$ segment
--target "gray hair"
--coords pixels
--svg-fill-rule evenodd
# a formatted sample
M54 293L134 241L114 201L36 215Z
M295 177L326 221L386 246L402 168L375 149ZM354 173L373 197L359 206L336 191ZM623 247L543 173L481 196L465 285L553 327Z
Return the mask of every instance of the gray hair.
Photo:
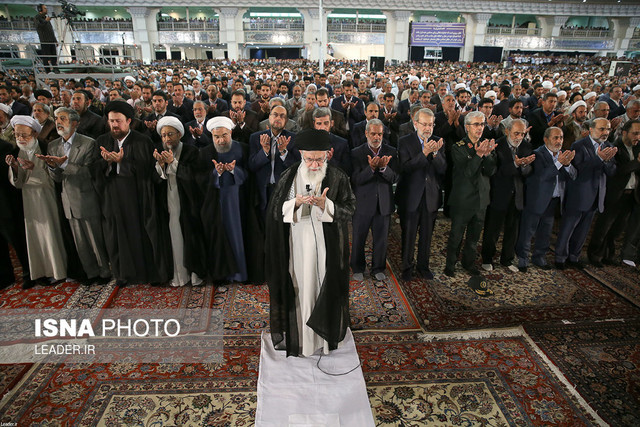
M37 102L35 103L34 103L33 107L38 106L40 106L43 110L45 113L50 114L51 111L49 106L41 102Z
M587 123L589 123L589 129L593 129L597 126L596 122L602 120L607 121L605 122L609 123L609 120L606 118L603 117L599 118L595 118Z
M312 114L312 118L314 119L328 116L332 117L331 110L327 107L321 107L315 109Z
M599 108L603 105L608 105L608 103L604 101L599 101L595 103L593 108L595 109L593 110L601 109Z
M628 110L631 108L635 107L635 106L640 104L640 99L633 99L627 103L626 109Z
M283 99L279 97L274 97L269 100L269 107L272 108L273 108L275 104L278 104L280 106L285 107L285 103Z
M526 122L522 119L515 119L510 121L505 125L505 129L509 131L511 131L512 127L513 127L514 123L518 122L519 123L526 129Z
M561 128L553 126L554 127L548 127L545 131L543 135L543 138L548 138L553 130L560 130L561 134L563 133Z
M383 126L384 129L384 125L382 121L378 119L372 119L367 122L365 130L368 131L369 131L371 126Z
M430 117L434 117L434 114L432 110L428 108L420 108L415 114L413 117L414 120L418 120L421 114L422 115L428 116Z
M207 109L207 105L204 101L198 100L193 103L194 108L197 105L202 105L205 109L205 110Z
M77 112L77 111L71 108L65 107L60 107L54 111L54 116L57 118L60 113L64 113L68 114L69 121L72 122L79 122L80 120L80 116Z
M485 117L484 113L483 113L479 111L471 111L473 112L469 112L465 117L464 122L465 126L469 124L470 124L471 120L477 117L481 117L483 120L484 122Z

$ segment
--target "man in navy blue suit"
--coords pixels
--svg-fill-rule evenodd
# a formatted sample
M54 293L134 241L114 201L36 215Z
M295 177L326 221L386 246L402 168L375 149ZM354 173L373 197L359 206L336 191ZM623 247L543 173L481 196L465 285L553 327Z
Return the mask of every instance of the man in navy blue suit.
M342 83L344 94L334 99L331 105L333 109L343 114L345 118L349 131L352 130L355 124L365 119L364 104L362 100L354 94L353 82L348 80Z
M314 129L323 130L329 132L331 148L326 155L330 165L337 167L344 171L347 175L351 175L352 169L350 151L347 140L336 135L330 132L330 130L333 126L333 122L330 109L326 107L322 107L314 110L312 114Z
M616 170L616 165L614 157L618 150L607 141L611 128L609 121L603 118L598 118L590 122L589 135L575 142L571 148L576 152L572 163L578 172L576 179L568 183L565 207L565 212L562 218L556 246L556 268L564 269L566 265L581 269L580 254L588 234L596 210L602 213L604 209L607 176L612 176Z
M270 110L269 119L270 129L252 134L249 143L249 169L255 174L260 198L260 210L264 216L268 201L281 173L290 166L300 160L300 155L294 145L294 134L284 129L287 118L286 108L277 106Z
M420 276L427 279L434 279L429 265L432 236L438 209L441 205L441 184L446 168L446 162L443 138L433 137L433 131L435 120L433 112L429 109L420 109L414 117L414 125L417 131L399 139L398 150L401 174L397 187L395 198L399 213L402 233L402 278L407 281L413 278L415 240L419 229L420 235L418 243L417 269Z
M387 239L391 215L394 210L394 203L392 186L398 179L399 166L396 149L386 144L382 144L384 132L383 123L376 118L368 122L366 128L367 143L353 149L351 153L351 160L354 168L351 180L354 193L356 197L356 209L353 218L353 231L351 265L355 280L361 281L366 266L365 257L365 243L370 229L372 234L373 246L371 273L377 281L386 279L384 272L386 268Z
M350 140L351 148L354 148L367 142L365 137L366 124L373 119L378 119L379 115L379 107L377 103L373 102L369 102L366 106L365 113L365 119L360 122L356 123L352 129L350 129ZM389 144L390 133L388 128L383 123L384 129L383 143Z
M549 127L543 135L544 145L534 150L535 158L533 165L533 172L526 178L526 198L520 224L520 230L516 246L516 254L518 258L518 267L521 272L527 272L532 239L535 235L535 247L531 261L535 265L547 270L546 254L549 250L551 234L556 210L562 208L566 181L574 179L577 173L571 162L576 152L570 150L560 151L563 143L563 134L561 129L557 127Z

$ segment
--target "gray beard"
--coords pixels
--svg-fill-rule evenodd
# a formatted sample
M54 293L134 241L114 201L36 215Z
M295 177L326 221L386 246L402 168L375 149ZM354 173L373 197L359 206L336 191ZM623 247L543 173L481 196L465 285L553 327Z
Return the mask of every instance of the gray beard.
M214 146L217 152L221 154L229 152L231 149L231 144L230 144L226 146L222 146L214 143Z

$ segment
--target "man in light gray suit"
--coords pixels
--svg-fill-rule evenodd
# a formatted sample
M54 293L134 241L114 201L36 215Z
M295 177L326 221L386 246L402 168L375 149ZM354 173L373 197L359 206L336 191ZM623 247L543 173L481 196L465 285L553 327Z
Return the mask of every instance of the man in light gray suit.
M69 221L79 257L88 278L84 283L89 284L95 283L105 284L111 279L107 253L102 230L100 205L98 195L93 184L92 173L96 161L101 158L95 140L89 137L76 133L80 118L79 114L73 109L62 107L55 110L56 130L61 137L54 140L48 145L48 156L40 156L48 165L50 175L54 181L62 183L62 192L61 196L65 215Z

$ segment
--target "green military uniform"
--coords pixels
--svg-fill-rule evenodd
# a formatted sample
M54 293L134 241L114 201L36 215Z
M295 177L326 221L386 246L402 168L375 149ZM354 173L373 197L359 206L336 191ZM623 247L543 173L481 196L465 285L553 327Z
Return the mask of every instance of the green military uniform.
M448 203L450 207L451 229L447 247L446 269L453 271L455 266L464 234L466 229L466 239L462 257L462 264L464 268L470 268L475 264L477 245L482 230L486 208L490 201L490 177L496 172L496 158L495 151L484 157L477 156L473 142L467 137L454 144L451 149L451 158L453 166L453 175L452 188Z

